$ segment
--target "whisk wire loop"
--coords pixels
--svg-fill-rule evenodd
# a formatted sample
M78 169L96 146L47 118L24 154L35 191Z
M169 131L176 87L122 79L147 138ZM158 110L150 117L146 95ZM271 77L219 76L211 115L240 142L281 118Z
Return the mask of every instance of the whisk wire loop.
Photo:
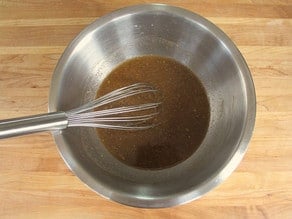
M108 109L98 110L98 108L107 104L132 96L144 93L154 93L158 91L148 84L141 83L137 83L132 85L115 90L95 100L75 109L67 111L66 114L68 118L68 127L74 127L79 126L92 127L112 129L127 130L136 130L147 129L155 126L155 124L147 123L149 121L154 118L159 113L157 109L161 103L160 102L150 103L145 103L137 105L117 107ZM140 115L131 115L123 116L120 114L125 114L142 111L140 112L147 111L147 113Z

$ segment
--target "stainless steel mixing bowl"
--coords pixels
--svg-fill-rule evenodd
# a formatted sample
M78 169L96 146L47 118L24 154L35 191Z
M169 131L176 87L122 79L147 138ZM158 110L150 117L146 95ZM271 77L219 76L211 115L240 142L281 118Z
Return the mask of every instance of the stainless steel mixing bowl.
M97 20L82 31L69 45L60 59L53 76L50 93L49 104L49 111L66 110L76 107L95 98L97 89L107 74L120 63L133 57L149 54L170 57L189 67L200 79L206 88L211 108L211 115L209 127L206 137L198 150L187 160L173 167L161 170L151 171L132 168L118 161L104 148L97 136L94 128L72 128L53 133L56 143L61 154L68 166L82 181L99 194L109 199L131 206L156 208L173 206L196 199L212 189L230 175L239 163L245 153L254 126L256 101L253 83L250 72L242 56L235 46L227 36L213 24L202 17L186 10L170 6L157 4L151 4L128 7L114 12ZM144 72L146 78L148 72Z

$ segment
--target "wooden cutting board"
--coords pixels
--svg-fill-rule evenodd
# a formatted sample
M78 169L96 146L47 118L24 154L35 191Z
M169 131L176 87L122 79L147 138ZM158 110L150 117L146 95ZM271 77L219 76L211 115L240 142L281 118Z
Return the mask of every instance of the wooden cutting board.
M96 194L88 188L76 177L68 169L58 153L50 133L35 134L28 137L0 140L0 218L203 218L292 218L292 18L292 0L230 0L214 1L210 0L196 1L187 0L175 1L162 0L159 2L180 6L202 15L220 27L236 44L245 58L253 75L257 96L257 117L254 134L245 157L234 173L222 184L200 199L184 205L166 209L141 209L124 206L107 200ZM99 17L121 7L141 3L137 0L113 1L89 0L85 1L71 0L36 1L34 0L12 1L0 0L0 119L46 112L50 82L53 70L66 45L86 26ZM149 0L140 2L153 2Z

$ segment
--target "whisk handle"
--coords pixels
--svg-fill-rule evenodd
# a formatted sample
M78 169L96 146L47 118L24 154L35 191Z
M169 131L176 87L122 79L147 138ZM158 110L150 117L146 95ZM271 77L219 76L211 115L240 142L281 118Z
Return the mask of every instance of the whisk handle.
M4 120L0 121L0 139L29 134L44 131L50 131L63 129L67 127L68 125L68 120L65 112L53 112L55 113L50 113L31 116L17 118Z

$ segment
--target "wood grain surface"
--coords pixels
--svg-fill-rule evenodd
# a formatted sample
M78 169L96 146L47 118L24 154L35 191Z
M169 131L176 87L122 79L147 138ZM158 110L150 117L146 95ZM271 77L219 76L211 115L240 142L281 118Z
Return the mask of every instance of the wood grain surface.
M141 209L124 206L107 200L91 191L75 176L68 169L58 153L50 133L35 134L30 136L0 140L0 218L203 218L292 218L292 18L292 0L205 0L201 1L181 0L161 0L160 2L182 7L202 15L220 27L236 44L245 58L252 72L257 94L257 117L254 134L245 157L234 173L222 184L200 199L184 205L166 209ZM135 4L153 2L147 0L143 1L133 0L118 1L86 0L45 1L31 0L0 0L0 119L47 112L48 94L52 73L60 56L70 41L86 26L99 17L119 8Z

